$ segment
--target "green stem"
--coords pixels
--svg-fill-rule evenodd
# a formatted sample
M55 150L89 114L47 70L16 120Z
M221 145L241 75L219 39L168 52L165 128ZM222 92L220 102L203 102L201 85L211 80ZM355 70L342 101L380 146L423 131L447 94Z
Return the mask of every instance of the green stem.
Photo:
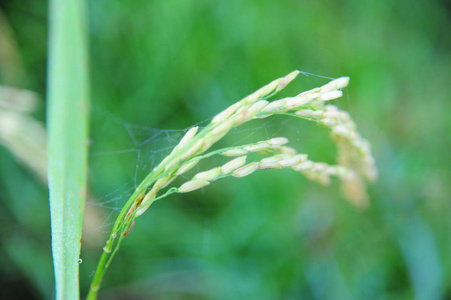
M129 228L131 221L127 222L125 219L126 215L130 208L134 203L139 196L146 188L141 184L135 191L124 206L117 218L105 247L103 248L103 252L98 263L88 294L87 299L91 300L96 299L104 275L115 254L119 248L121 242L123 238L123 233ZM149 177L154 174L154 172L150 172ZM126 229L124 232L124 227Z

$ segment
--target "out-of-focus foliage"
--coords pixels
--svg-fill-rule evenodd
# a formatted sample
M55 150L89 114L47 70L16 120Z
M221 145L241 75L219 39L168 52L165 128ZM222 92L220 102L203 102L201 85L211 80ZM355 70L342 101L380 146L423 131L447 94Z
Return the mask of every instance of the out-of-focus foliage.
M450 103L451 93L451 9L439 1L237 1L154 0L150 1L89 1L92 103L92 154L134 147L125 128L114 120L149 127L167 129L185 128L208 118L273 79L296 69L332 77L351 76L351 83L338 105L350 111L364 137L371 141L381 177L370 189L371 207L362 213L343 200L336 184L329 188L321 187L288 170L260 172L248 177L213 184L201 191L171 197L155 204L137 222L107 273L100 298L170 299L174 298L213 299L259 298L264 299L435 299L451 297L451 186L451 161L448 157L451 141ZM3 145L0 149L0 261L1 299L25 294L28 298L51 298L53 291L47 188ZM45 94L47 21L46 3L42 1L10 1L1 3L0 83ZM121 155L91 155L90 194L98 199L132 181L137 163L135 152ZM94 229L102 224L112 222L111 210L88 206L82 252L81 283L84 296L109 228ZM287 127L299 137L294 146L309 153L317 160L331 160L335 152L325 132L300 121ZM296 81L295 90L316 86L319 79L309 76ZM33 117L44 122L43 104ZM6 76L6 66L11 70L24 68L13 76ZM265 136L264 129L251 137L249 142Z

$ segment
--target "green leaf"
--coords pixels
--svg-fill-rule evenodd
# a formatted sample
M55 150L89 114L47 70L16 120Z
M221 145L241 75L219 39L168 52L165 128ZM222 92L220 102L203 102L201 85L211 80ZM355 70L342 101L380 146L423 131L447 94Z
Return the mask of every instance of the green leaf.
M52 247L56 285L56 299L79 299L78 262L80 253L82 225L86 194L88 141L88 108L89 104L88 75L88 61L86 23L86 6L85 1L80 0L74 1L50 0L50 25L49 48L47 111L48 145L48 170L52 235Z

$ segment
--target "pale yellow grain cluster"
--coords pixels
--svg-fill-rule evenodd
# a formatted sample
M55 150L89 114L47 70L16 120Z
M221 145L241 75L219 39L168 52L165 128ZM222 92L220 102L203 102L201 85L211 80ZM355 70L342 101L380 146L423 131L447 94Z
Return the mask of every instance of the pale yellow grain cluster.
M324 185L330 185L331 177L334 176L348 183L355 180L355 172L342 165L330 165L325 163L315 162L308 159L308 154L297 154L293 148L287 148L291 151L286 151L287 147L281 147L281 146L289 141L285 138L280 137L250 145L241 146L245 149L248 148L264 153L269 150L276 154L264 158L258 161L254 161L246 164L247 157L246 155L238 157L218 167L202 172L196 174L193 178L182 185L177 191L184 193L202 188L216 180L230 175L237 178L248 176L258 170L290 168L303 174L309 179L320 183ZM255 145L263 145L266 144L266 150L261 147L254 148ZM270 144L275 142L279 147L271 148ZM231 149L221 154L223 155L229 153ZM232 150L239 150L239 148Z
M190 128L173 151L154 170L159 177L147 191L143 199L135 204L135 216L141 215L157 197L158 193L181 175L186 173L197 165L199 161L214 154L235 158L224 164L198 173L177 188L173 188L173 192L184 193L202 188L214 181L229 176L240 178L247 176L258 170L290 168L303 174L308 178L325 185L329 184L332 175L343 181L343 192L348 199L360 207L365 207L368 202L365 181L376 180L377 174L369 143L360 136L353 121L348 113L328 103L343 96L342 89L349 84L349 77L342 77L331 81L323 86L303 92L295 96L269 101L269 98L287 86L301 72L295 71L284 77L277 79L229 107L214 117L209 125L200 131L198 127ZM337 147L337 164L333 165L307 160L307 154L297 154L295 149L286 146L288 141L284 136L251 144L217 150L205 154L214 144L225 136L232 129L246 122L259 118L265 118L276 114L280 114L314 121L328 128ZM255 152L267 156L260 160L246 163L248 154Z

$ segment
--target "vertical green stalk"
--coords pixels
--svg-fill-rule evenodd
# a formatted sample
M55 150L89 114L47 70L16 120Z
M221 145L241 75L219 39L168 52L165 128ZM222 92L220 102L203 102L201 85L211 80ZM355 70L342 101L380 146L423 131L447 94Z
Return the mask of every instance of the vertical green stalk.
M88 142L88 112L89 108L87 35L86 26L86 4L84 0L50 0L49 7L49 18L50 22L49 37L48 87L47 103L48 153L48 172L50 200L52 239L52 248L56 285L56 299L79 299L79 286L78 277L83 215L86 195Z

